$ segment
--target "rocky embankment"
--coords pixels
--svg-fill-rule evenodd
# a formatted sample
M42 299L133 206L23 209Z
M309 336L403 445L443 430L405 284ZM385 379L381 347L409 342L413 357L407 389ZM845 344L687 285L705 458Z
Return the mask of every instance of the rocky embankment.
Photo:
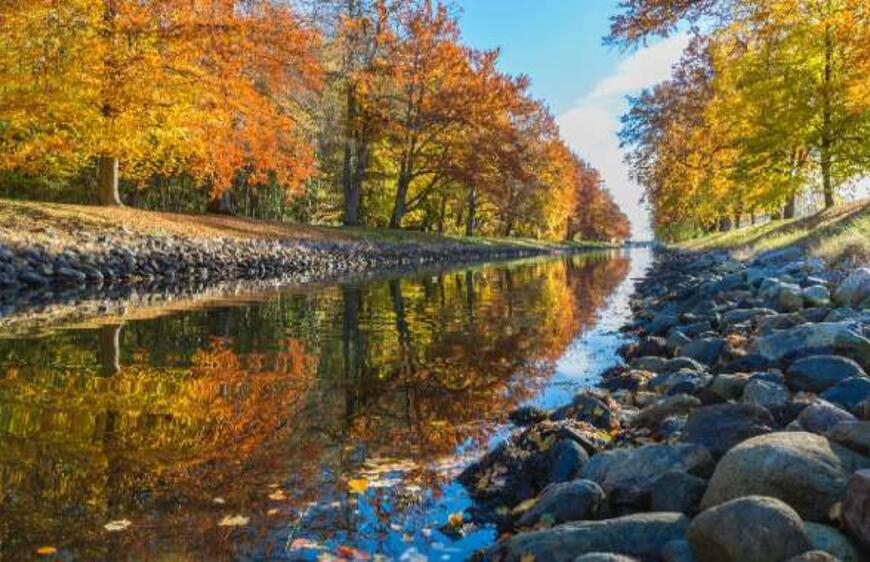
M520 430L460 476L481 507L476 516L495 521L506 535L480 557L490 561L553 561L590 562L646 560L716 562L865 561L870 548L870 420L870 309L870 270L829 271L821 261L800 258L794 251L780 251L743 264L723 253L699 255L662 253L633 298L634 321L624 328L638 337L621 350L627 365L604 372L599 388L583 391L569 404L552 412L526 408L511 414Z
M281 280L285 282L306 282L316 280L333 280L344 276L379 271L407 271L434 264L465 263L530 256L560 250L516 245L481 245L440 241L432 243L401 243L342 240L255 239L146 235L123 228L112 228L96 232L85 230L71 233L73 240L60 243L0 241L0 318L60 303L75 304L83 300L124 300L137 295L178 293L193 294L224 283L246 280Z

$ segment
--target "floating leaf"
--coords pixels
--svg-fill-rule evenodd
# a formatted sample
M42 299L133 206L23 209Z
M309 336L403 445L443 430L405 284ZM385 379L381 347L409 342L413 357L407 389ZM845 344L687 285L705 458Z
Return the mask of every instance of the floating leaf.
M52 555L57 553L57 549L52 546L43 546L36 549L36 554L44 556Z
M460 528L464 522L464 514L461 512L456 512L449 515L448 520L448 526L454 529Z
M241 515L236 515L234 516L226 516L219 522L219 526L244 526L248 524L250 520L249 518Z
M123 519L110 522L104 525L105 529L110 532L119 532L125 530L132 525L132 522L126 519Z
M351 479L348 483L348 488L351 493L357 494L361 494L365 493L369 486L368 480L363 478L358 479Z

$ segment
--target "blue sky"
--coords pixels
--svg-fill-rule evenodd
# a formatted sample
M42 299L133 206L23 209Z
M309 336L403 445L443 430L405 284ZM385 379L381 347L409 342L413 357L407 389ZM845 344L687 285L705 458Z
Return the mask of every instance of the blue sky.
M602 45L602 37L607 33L610 15L615 12L617 0L457 0L463 11L461 19L463 34L469 44L479 48L502 48L502 70L516 74L523 73L531 76L533 96L546 101L558 119L563 136L573 148L600 170L616 199L632 220L635 238L642 239L650 236L647 214L639 203L640 189L629 181L618 144L619 117L625 110L625 97L666 78L672 65L678 58L688 40L685 35L677 35L643 49L626 53Z

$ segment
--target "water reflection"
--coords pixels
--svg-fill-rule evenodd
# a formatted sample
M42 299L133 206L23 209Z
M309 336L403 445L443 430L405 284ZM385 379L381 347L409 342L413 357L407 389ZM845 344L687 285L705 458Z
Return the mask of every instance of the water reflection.
M380 552L392 557L413 553L460 559L492 538L490 529L438 528L467 506L466 495L450 480L464 452L483 446L511 407L535 397L569 344L595 320L596 312L629 271L627 256L596 254L561 260L540 261L280 293L261 301L172 314L147 320L56 332L46 337L0 341L0 475L1 479L0 560L47 559L36 550L52 546L62 560L202 560L315 558L330 555L347 558ZM106 523L130 521L123 531L107 531Z

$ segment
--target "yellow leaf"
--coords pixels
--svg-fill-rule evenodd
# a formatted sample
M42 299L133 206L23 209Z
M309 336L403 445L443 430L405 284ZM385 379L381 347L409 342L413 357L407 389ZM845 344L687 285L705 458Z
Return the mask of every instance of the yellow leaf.
M219 522L219 526L243 526L249 524L249 518L241 515L234 516L226 516Z
M526 500L521 503L512 509L512 514L518 514L524 512L532 508L537 502L537 498L533 498Z
M43 556L52 555L57 553L57 549L52 546L43 546L36 549L36 553Z
M365 493L369 486L368 480L363 478L358 479L351 479L348 483L348 488L351 493L357 494L361 494Z
M448 520L448 526L455 529L461 527L464 522L464 514L461 512L456 512L449 515Z

